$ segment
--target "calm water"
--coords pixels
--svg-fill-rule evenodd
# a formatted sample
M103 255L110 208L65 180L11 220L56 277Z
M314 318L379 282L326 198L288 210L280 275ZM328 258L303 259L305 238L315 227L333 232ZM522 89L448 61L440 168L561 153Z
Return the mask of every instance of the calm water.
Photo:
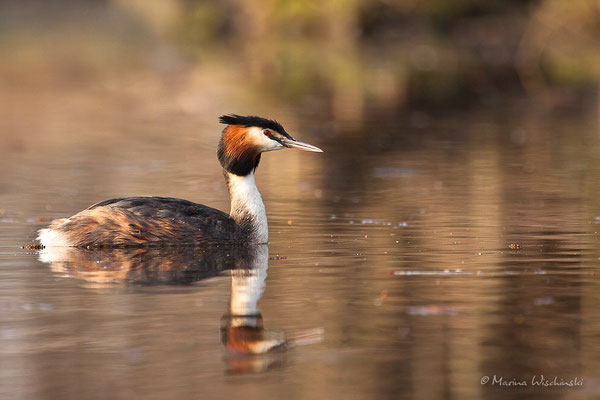
M218 111L200 115L164 109L139 110L124 100L88 108L84 99L63 94L62 103L31 95L45 106L29 110L15 106L4 116L0 170L0 397L13 399L212 398L362 398L513 398L517 395L544 398L576 398L600 395L600 300L598 234L600 227L600 149L595 118L578 109L559 116L537 110L525 101L517 101L502 111L476 112L441 118L418 114L400 118L366 117L366 123L341 127L313 114L280 120L295 135L326 150L323 154L283 151L264 155L256 177L268 210L271 246L242 255L230 250L176 249L169 252L67 252L58 255L20 249L52 218L67 216L101 199L126 195L166 195L188 199L228 210L228 197L214 152L221 127L215 123ZM534 387L531 382L542 375L550 381L583 380L582 386ZM253 356L240 354L251 347L256 351L275 350ZM527 384L508 388L493 380Z

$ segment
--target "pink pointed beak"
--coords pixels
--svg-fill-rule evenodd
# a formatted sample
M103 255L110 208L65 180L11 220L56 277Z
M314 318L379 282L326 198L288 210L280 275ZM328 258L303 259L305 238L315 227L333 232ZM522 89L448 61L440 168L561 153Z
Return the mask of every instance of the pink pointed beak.
M294 148L306 151L317 152L324 152L319 148L317 147L304 142L298 141L294 139L290 139L283 137L282 139L281 137L281 142L285 147L290 148Z

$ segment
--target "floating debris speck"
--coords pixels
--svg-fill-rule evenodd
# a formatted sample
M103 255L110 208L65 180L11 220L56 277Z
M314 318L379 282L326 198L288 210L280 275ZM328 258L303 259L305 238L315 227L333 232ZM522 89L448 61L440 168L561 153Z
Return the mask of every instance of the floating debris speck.
M426 270L422 271L416 270L401 270L393 271L393 275L397 276L428 275L438 275L436 276L445 275L473 275L473 272L464 272L460 269L449 270L451 269L446 269L442 271Z
M534 301L534 305L538 306L549 305L554 304L555 301L553 297L539 297L541 298L536 298Z
M415 306L407 308L407 314L412 315L426 316L429 315L455 315L459 314L458 310L453 308L435 305L430 305L426 306Z
M392 224L392 222L379 219L362 219L361 222L361 224L368 225L378 225L391 226Z
M21 246L21 249L32 250L41 250L45 248L46 247L41 244L28 244L30 245Z
M416 174L415 170L411 168L395 167L378 167L373 169L372 175L377 178L396 178L412 176Z

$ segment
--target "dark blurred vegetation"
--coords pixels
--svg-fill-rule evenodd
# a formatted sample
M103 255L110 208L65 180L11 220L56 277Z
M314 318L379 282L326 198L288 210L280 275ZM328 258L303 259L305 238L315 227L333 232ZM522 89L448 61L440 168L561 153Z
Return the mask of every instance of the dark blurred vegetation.
M526 94L551 107L594 96L600 75L600 2L589 0L487 1L467 0L445 1L421 0L335 0L324 2L313 0L208 1L192 0L134 0L64 1L29 1L2 3L0 7L0 84L37 87L58 82L77 85L111 79L123 83L157 72L165 86L194 87L198 94L212 84L260 92L268 103L284 102L309 112L328 112L335 118L358 120L372 109L395 113L414 108L440 110L477 105L496 107L507 94Z

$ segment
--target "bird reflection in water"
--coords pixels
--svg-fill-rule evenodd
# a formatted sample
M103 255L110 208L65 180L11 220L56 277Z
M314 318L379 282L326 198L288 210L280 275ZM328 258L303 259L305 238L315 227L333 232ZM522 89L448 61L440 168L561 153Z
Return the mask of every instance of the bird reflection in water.
M221 339L227 351L229 368L229 373L259 372L271 367L275 367L281 360L278 356L270 357L269 353L279 353L288 348L296 346L317 343L323 340L323 330L319 328L303 330L291 334L275 330L265 330L263 323L263 319L257 304L264 290L269 257L267 245L261 245L254 248L248 264L241 268L231 269L232 279L232 285L229 310L222 318L221 333Z
M56 276L83 279L89 287L105 287L117 284L140 285L188 285L230 271L232 280L229 308L221 320L221 339L226 351L227 372L232 374L263 371L281 364L283 351L292 347L317 343L323 341L323 331L320 327L291 333L265 329L262 316L257 304L265 289L269 257L267 244L251 247L239 247L201 248L187 247L98 249L90 250L70 247L66 248L48 248L40 252L40 260L49 264L51 269Z

